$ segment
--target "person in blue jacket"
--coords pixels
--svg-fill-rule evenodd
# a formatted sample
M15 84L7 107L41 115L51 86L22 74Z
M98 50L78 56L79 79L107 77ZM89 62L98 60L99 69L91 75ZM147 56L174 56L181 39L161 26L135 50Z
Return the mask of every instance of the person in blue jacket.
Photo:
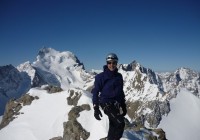
M123 89L123 78L121 74L119 73L117 68L118 58L116 54L112 53L111 53L107 55L106 60L107 64L102 68L104 68L103 72L100 73L96 75L94 83L94 88L92 89L93 99L92 97L94 108L94 116L97 120L101 120L102 114L99 108L100 106L104 112L108 117L109 121L109 128L107 138L109 140L118 140L122 137L125 125L124 118L127 112L125 101L125 97ZM119 111L122 110L121 112Z

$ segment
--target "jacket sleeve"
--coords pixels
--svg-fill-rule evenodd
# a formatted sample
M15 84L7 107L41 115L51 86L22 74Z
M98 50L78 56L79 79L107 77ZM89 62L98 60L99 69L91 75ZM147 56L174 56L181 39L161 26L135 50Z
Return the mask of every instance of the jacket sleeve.
M92 101L93 99L93 104L99 105L99 96L101 89L101 84L100 79L98 74L95 78L94 85L94 87L91 92L92 92L93 96Z
M123 82L123 78L121 74L120 73L121 77L122 83L121 87L122 85L121 90L122 90L121 93L122 93L121 96L121 104L125 104L126 98L125 100L125 95L123 89L124 83Z

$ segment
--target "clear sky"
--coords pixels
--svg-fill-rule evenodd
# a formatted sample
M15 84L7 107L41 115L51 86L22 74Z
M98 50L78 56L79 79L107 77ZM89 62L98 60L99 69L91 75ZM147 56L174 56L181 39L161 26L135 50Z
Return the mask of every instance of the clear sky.
M53 48L59 51L70 51L75 54L84 65L87 70L96 69L101 69L105 62L105 57L109 52L113 52L117 54L119 58L119 63L127 64L135 60L145 67L150 68L155 71L173 71L181 67L187 67L200 72L200 0L113 0L0 0L0 66L11 64L16 66L27 61L34 62L38 52L43 46Z

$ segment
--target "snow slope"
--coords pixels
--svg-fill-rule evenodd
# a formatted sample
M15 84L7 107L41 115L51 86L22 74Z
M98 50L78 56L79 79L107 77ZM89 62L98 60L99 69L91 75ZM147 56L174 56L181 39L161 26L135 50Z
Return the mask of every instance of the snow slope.
M30 140L47 140L51 138L59 136L63 136L63 122L66 122L68 119L68 113L73 106L67 105L67 99L70 93L66 90L62 92L51 94L47 93L46 91L39 88L32 88L28 93L33 96L37 96L40 98L38 100L34 100L31 105L25 106L20 110L20 114L9 125L4 128L0 130L0 139L5 140L26 140L28 136ZM167 139L172 140L189 140L187 139L197 140L200 136L199 132L200 128L200 122L199 118L200 114L200 100L190 92L186 90L181 90L181 91L176 98L171 100L171 111L166 118L164 116L158 128L163 128L166 133ZM80 90L82 93L82 95L78 102L78 105L89 104L92 110L88 111L84 110L85 111L80 112L80 116L76 119L82 124L83 128L90 132L90 136L87 140L94 140L106 137L108 128L108 119L103 113L103 117L101 121L98 121L94 118L93 113L91 98L91 94L86 91ZM122 140L139 140L143 139L142 134L133 132L125 131Z
M70 94L67 90L59 93L52 94L48 94L45 90L43 90L36 88L32 88L28 93L33 96L38 96L39 98L38 100L34 100L31 105L25 106L20 110L20 115L15 119L7 126L0 130L0 140L26 140L27 138L30 140L47 140L54 137L63 136L63 122L66 122L68 119L68 113L73 106L67 105L67 98ZM90 132L90 136L87 140L94 140L106 137L108 129L108 118L104 114L101 121L96 120L93 115L94 111L92 110L90 111L84 111L80 112L80 115L77 119L88 132ZM79 100L78 105L86 104L87 103L92 106L91 98L91 94L85 91L84 90L83 94ZM122 138L122 140L130 140L127 138Z
M168 116L163 116L163 118L159 126L161 128L166 132L166 135L167 139L172 140L199 140L200 136L200 99L195 96L188 91L184 89L182 89L176 98L172 99L170 102L171 110Z
M29 140L45 140L49 139L53 137L62 135L63 131L63 127L62 126L64 121L68 120L68 116L67 112L72 108L69 105L68 107L66 102L67 92L65 91L58 94L49 94L45 93L46 91L36 89L32 89L28 92L33 96L38 96L39 98L38 100L34 100L31 105L32 106L25 106L19 111L24 113L25 114L20 114L17 119L13 120L7 127L3 128L0 132L0 139L5 140L17 140L29 138ZM12 134L8 133L10 133L12 129Z

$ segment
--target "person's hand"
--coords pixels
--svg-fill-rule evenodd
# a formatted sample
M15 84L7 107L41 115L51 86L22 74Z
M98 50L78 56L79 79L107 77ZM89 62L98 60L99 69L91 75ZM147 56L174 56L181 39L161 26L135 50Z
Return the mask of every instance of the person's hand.
M127 113L126 104L124 102L122 105L121 103L121 106L123 113L120 115L125 116Z
M94 106L94 116L97 120L101 120L100 116L101 118L102 116L102 114L100 110L99 111L99 106L95 105Z

